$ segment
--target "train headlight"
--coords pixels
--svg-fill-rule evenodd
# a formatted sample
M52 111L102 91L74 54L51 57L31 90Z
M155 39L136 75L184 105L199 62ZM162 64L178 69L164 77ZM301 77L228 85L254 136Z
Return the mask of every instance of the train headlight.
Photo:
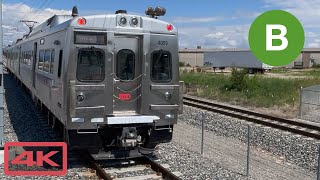
M164 96L165 94L165 98L168 102L171 98L171 94L169 92L165 92Z
M83 94L79 94L79 96L78 94L76 98L78 102L80 102L84 101L85 98Z
M131 18L130 23L131 26L136 27L137 26L139 22L137 18L136 17L132 17L134 18Z
M126 26L127 22L127 19L125 17L121 17L119 21L119 25L122 26Z

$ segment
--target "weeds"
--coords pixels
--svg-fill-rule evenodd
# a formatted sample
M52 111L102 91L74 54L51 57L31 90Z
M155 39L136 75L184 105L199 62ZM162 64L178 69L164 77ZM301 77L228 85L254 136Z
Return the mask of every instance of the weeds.
M181 79L186 82L192 94L199 96L228 102L232 101L238 104L260 107L289 106L293 107L298 104L299 98L299 92L301 87L305 87L317 84L320 84L320 80L319 76L314 76L313 78L303 79L286 79L270 78L259 76L250 77L243 71L233 70L231 76L228 76L220 74L194 73L181 72Z
M247 88L248 74L248 70L246 69L239 70L235 68L233 68L231 74L230 79L229 77L229 82L224 88L224 89L231 90L241 91L246 89Z

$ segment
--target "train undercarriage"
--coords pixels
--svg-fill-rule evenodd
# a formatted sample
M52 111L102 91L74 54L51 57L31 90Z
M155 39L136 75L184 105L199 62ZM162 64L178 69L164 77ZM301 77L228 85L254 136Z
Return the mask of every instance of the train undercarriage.
M158 144L170 142L172 138L172 132L173 126L159 127L158 131L154 126L148 125L132 125L130 126L121 126L103 127L96 133L80 133L75 130L68 130L67 134L67 139L69 143L70 148L75 149L81 149L85 148L97 159L131 158L149 154L153 153L154 149Z

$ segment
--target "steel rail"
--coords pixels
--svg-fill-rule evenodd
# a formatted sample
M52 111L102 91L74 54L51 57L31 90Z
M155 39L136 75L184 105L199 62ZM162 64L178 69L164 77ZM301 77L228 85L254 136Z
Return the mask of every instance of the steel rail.
M217 113L222 114L250 122L259 124L278 129L298 134L317 139L320 139L320 126L313 124L296 121L282 118L268 115L247 110L237 108L212 102L199 99L194 97L188 96L183 96L183 104L187 105Z
M171 172L149 157L145 156L144 156L139 160L145 164L150 165L151 169L155 171L158 175L163 177L163 179L172 180L179 180L180 178ZM90 153L86 151L82 151L78 154L82 155L80 156L85 159L88 164L89 162L90 167L96 171L97 176L98 176L102 179L107 180L111 180L115 178L113 177L107 173L105 171L99 164L97 164L96 160L92 157Z
M81 154L84 159L85 157L85 160L89 163L90 167L96 171L97 177L98 175L101 179L106 180L111 180L113 179L109 174L105 172L103 168L98 164L97 164L96 160L92 157L90 153L86 151L82 152L80 152L80 156Z
M146 162L145 163L150 165L152 169L158 173L161 173L161 175L164 179L173 180L179 180L180 178L167 169L162 166L158 163L150 158L146 156L144 156L144 159L142 159Z

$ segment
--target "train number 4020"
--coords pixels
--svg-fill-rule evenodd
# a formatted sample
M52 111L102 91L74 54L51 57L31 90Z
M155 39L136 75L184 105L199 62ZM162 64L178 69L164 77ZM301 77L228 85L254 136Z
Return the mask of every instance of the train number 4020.
M168 41L158 41L158 44L163 46L167 46L168 45Z

